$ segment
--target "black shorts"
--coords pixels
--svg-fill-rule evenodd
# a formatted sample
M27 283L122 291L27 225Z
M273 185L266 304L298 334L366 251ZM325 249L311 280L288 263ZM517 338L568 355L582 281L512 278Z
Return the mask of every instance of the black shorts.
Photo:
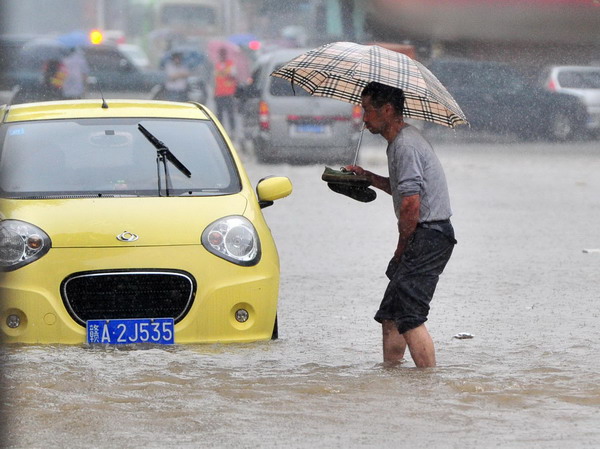
M390 261L386 274L390 280L379 309L374 318L380 323L384 320L393 320L401 334L417 327L426 322L429 311L429 305L435 291L439 278L451 256L455 243L452 227L448 224L444 226L444 231L418 226L409 241L406 249L399 262L394 259Z

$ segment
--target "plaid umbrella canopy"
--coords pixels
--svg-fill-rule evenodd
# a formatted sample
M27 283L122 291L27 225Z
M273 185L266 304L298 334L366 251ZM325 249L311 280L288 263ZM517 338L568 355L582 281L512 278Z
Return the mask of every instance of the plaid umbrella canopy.
M374 45L362 45L350 42L334 42L311 50L293 59L271 74L296 84L313 95L333 98L355 104L361 105L361 92L366 85L372 81L402 89L405 94L404 117L428 121L453 128L460 124L468 124L466 117L456 102L441 83L425 66L403 54Z

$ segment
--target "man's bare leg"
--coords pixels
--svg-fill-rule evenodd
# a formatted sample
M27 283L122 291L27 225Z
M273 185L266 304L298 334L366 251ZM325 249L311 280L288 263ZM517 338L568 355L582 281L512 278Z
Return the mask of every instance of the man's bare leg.
M398 363L403 360L407 343L406 343L405 339L399 332L394 322L390 320L384 320L382 323L383 345L383 358L385 363Z
M415 365L420 368L431 367L436 367L435 351L432 339L424 323L418 327L410 330L404 333L403 336L408 346Z

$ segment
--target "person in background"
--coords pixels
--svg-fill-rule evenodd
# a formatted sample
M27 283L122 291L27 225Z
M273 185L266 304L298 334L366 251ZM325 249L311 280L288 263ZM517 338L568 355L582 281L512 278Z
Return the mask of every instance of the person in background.
M375 320L382 324L384 362L398 363L402 362L407 344L416 367L434 367L436 363L433 341L425 325L437 282L451 255L456 242L450 218L452 214L445 173L432 147L416 128L403 121L404 94L402 90L378 83L371 82L362 91L363 120L367 129L374 134L380 134L388 141L387 152L389 177L380 176L358 166L350 165L346 169L360 175L366 175L373 186L391 195L398 222L399 237L395 251L386 271L389 282Z
M80 99L85 96L87 81L89 74L89 67L81 49L75 48L71 48L68 55L63 59L62 64L66 74L62 88L63 97L66 99Z
M227 115L229 123L229 133L234 134L236 129L235 110L235 96L237 88L236 67L234 61L228 57L226 48L219 49L219 59L215 65L215 73L214 80L215 86L214 95L217 115L220 121L224 124L224 115Z
M47 101L60 100L64 99L63 92L63 87L66 76L63 64L57 59L50 59L43 65L43 72L42 89L39 94L41 98L38 98L34 101Z
M167 79L165 83L165 89L166 99L170 101L187 101L188 84L188 80L191 74L190 69L183 63L183 54L175 51L165 65L165 72Z

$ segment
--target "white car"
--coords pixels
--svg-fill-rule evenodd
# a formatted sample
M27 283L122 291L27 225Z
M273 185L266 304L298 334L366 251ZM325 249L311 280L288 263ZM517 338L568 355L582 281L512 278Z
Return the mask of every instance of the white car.
M294 86L287 80L270 76L272 72L308 49L281 49L264 55L257 61L251 77L251 84L238 88L237 96L240 101L240 111L243 133L243 142L253 149L258 161L262 163L350 163L355 155L359 134L362 124L362 107L330 98L312 96L298 85Z
M141 47L133 44L118 44L119 49L132 63L138 67L143 70L150 68L150 62L149 58Z
M548 90L572 95L578 97L586 107L588 113L588 117L586 127L589 132L597 136L600 135L600 66L551 66L544 70L541 77L541 82Z

